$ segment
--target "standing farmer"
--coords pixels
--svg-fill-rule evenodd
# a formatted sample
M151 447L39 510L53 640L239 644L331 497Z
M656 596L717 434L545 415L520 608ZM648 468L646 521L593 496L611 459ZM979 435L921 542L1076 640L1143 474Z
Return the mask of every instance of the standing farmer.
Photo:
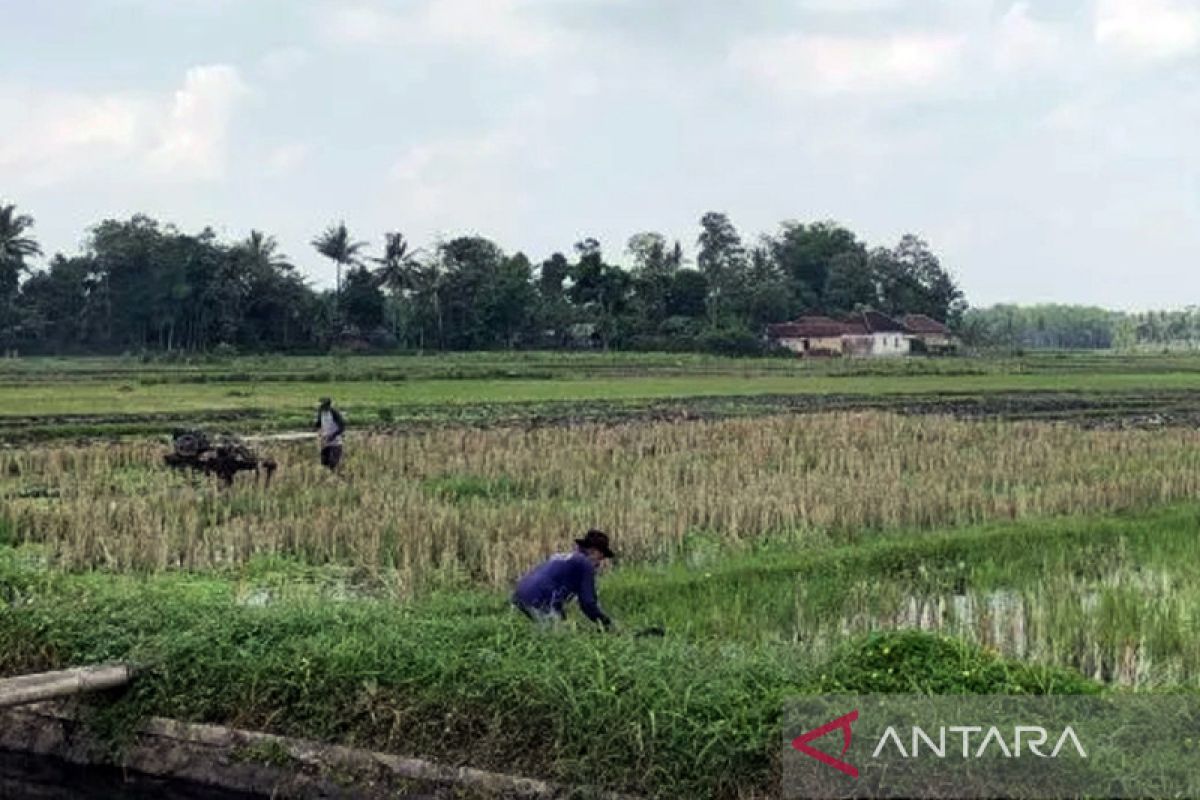
M345 429L345 421L339 411L333 407L331 398L321 398L314 427L318 430L318 435L320 447L320 461L323 466L336 473L342 457L343 445L342 437Z
M576 546L574 552L555 555L532 570L518 582L512 599L513 605L531 619L540 622L551 622L565 619L564 605L574 597L578 597L580 608L588 619L610 629L612 622L599 605L595 585L596 572L606 559L614 558L605 532L592 529L583 538L575 540Z

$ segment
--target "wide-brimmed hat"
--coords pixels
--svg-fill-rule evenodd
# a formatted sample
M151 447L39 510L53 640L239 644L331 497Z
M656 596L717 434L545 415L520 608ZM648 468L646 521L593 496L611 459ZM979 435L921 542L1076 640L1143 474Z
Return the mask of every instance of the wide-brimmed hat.
M602 531L594 529L588 531L584 538L574 540L581 549L594 549L598 550L607 558L614 558L616 554L611 550L608 535Z

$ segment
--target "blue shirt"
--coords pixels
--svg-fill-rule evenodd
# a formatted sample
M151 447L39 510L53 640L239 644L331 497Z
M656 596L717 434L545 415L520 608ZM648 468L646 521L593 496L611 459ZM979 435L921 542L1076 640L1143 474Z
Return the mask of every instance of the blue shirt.
M527 608L563 613L563 605L574 597L578 597L581 610L588 619L608 625L610 620L600 607L597 599L595 585L595 566L584 552L577 550L573 553L555 555L528 573L517 583L513 601Z

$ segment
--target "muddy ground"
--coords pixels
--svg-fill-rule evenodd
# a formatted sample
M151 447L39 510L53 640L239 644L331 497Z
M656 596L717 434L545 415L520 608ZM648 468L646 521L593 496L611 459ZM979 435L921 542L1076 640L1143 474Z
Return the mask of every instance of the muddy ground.
M386 432L399 432L446 427L473 426L485 427L508 426L528 427L645 421L676 421L855 410L883 410L906 414L944 414L960 419L991 419L1063 421L1089 428L1200 427L1200 393L1187 390L1125 393L1051 392L869 396L865 395L778 395L638 401L578 401L460 405L419 405L349 411L352 428ZM249 434L304 429L307 417L252 410L208 413L105 414L61 416L0 416L0 444L18 445L47 440L89 442L144 436L165 437L173 428L197 426L212 430Z

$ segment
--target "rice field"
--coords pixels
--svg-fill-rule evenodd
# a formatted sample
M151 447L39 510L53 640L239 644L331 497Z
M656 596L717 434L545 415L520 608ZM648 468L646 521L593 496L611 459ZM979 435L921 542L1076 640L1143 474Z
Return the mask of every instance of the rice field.
M0 452L0 528L10 541L44 544L54 563L65 568L148 571L224 569L264 556L288 556L313 564L344 564L385 574L400 595L453 580L496 588L588 526L604 527L616 536L625 564L668 563L700 545L732 554L782 539L799 550L848 541L872 531L968 525L990 520L1115 511L1192 498L1200 487L1200 433L1189 431L1095 431L1062 424L975 422L874 413L842 413L701 422L478 430L466 428L395 436L361 436L349 440L344 483L322 472L310 443L279 444L271 451L282 466L268 489L243 476L231 491L195 475L171 472L160 466L164 446L147 441L81 448L58 446Z
M519 391L595 393L599 417L430 426L353 425L340 479L320 469L314 441L260 441L280 466L269 488L242 474L229 490L204 476L164 468L167 439L10 442L0 450L0 674L117 658L153 665L117 710L250 727L667 797L771 798L775 728L782 699L800 692L1200 691L1200 429L1176 422L1134 426L1003 419L853 408L778 414L770 403L707 416L680 411L629 418L607 412L614 397L634 397L642 379L694 401L695 381L804 383L820 399L830 385L880 381L886 394L913 380L948 386L950 375L792 375L777 367L738 377L716 362L713 374L518 378L427 376L437 414L488 384L503 398ZM595 637L577 620L550 638L533 632L506 607L508 588L523 571L593 525L610 531L620 557L601 582L601 599L625 632L661 625L667 638ZM281 379L256 383L235 404L275 398L302 419L304 398L321 388ZM1192 405L1187 372L1139 373L1132 368L1101 379L1151 389L1157 379L1180 382L1170 400L1185 421ZM126 395L170 415L189 384L139 384ZM401 389L358 376L345 385L363 394L358 418L399 391L427 392L416 380ZM198 413L214 413L215 398L243 388L216 381L190 396ZM1072 388L1093 379L1035 370L1014 377ZM22 378L29 404L64 388L54 378ZM110 389L99 374L76 396L55 399L62 409ZM993 365L969 378L978 382L1014 379ZM670 371L670 364L647 361L636 369Z

